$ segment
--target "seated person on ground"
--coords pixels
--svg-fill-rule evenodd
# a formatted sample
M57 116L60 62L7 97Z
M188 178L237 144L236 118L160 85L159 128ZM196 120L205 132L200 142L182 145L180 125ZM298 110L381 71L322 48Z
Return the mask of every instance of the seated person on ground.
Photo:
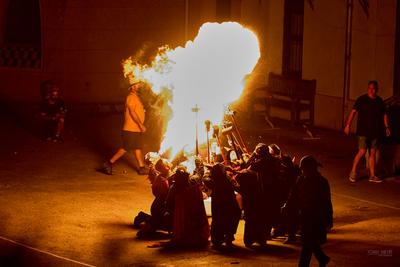
M65 107L64 102L60 97L60 91L58 87L54 86L49 92L49 96L45 98L41 104L40 111L44 124L44 136L47 141L52 141L56 142L58 141L62 141L61 137L64 126L64 123L66 111Z

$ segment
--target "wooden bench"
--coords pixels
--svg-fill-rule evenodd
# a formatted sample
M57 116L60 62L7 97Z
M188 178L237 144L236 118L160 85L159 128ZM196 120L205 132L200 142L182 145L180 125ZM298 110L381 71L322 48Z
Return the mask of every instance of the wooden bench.
M314 107L316 88L316 80L304 80L289 78L278 74L270 73L269 76L268 86L257 89L256 92L264 91L264 99L266 115L269 119L271 116L271 108L278 108L290 111L290 119L293 125L297 123L302 124L307 123L305 124L314 125ZM302 111L308 111L308 116L305 120L300 117Z

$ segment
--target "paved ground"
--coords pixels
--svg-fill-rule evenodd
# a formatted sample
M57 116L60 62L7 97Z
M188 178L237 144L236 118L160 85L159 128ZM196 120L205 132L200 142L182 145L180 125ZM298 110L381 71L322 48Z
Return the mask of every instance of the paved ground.
M191 266L224 265L257 266L296 266L300 247L296 245L283 245L281 240L274 240L266 251L251 250L244 247L242 242L243 222L241 222L235 242L237 249L232 253L224 254L208 249L198 251L186 250L167 250L147 247L158 240L139 240L135 238L136 230L132 228L132 219L141 210L148 211L152 198L149 184L145 177L136 175L129 163L130 157L118 164L115 176L107 176L94 171L104 159L118 146L120 117L116 115L91 117L76 117L74 125L68 127L65 144L49 144L38 140L28 123L11 123L9 119L1 118L0 179L0 266ZM399 233L400 217L400 177L392 177L379 184L372 184L365 180L352 184L348 183L347 176L354 150L353 140L336 132L316 131L321 140L303 140L305 132L288 128L277 130L261 130L265 127L260 123L256 130L246 132L251 145L259 141L278 143L288 153L298 158L308 153L315 154L324 166L321 171L330 181L333 198L335 226L324 249L332 259L330 266L400 266L400 237ZM312 266L318 266L313 258Z

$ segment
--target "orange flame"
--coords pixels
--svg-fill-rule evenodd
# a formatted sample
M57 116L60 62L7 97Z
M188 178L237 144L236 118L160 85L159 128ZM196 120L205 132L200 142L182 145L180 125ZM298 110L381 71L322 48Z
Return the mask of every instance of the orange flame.
M221 24L217 23L206 23L202 25L195 39L186 43L185 47L178 47L174 49L170 49L166 46L159 48L159 52L153 61L148 65L136 64L135 58L129 58L123 62L124 75L129 78L131 82L142 81L150 85L155 93L159 93L164 89L171 89L173 96L171 106L173 113L173 117L169 123L161 148L162 152L172 148L172 154L184 147L192 149L195 143L195 133L196 115L191 111L196 105L199 109L198 113L199 131L199 143L206 141L205 133L204 120L210 120L215 124L219 124L223 117L224 107L239 98L243 90L245 77L252 72L260 56L259 43L257 37L253 32L234 22L226 22Z

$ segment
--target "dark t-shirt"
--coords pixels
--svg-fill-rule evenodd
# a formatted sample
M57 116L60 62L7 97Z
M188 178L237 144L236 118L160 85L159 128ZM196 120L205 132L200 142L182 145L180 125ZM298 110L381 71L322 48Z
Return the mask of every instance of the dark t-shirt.
M358 113L357 127L356 134L359 136L365 136L369 138L382 138L385 133L384 121L385 107L384 103L381 97L377 96L376 98L372 99L366 94L358 97L353 107Z

